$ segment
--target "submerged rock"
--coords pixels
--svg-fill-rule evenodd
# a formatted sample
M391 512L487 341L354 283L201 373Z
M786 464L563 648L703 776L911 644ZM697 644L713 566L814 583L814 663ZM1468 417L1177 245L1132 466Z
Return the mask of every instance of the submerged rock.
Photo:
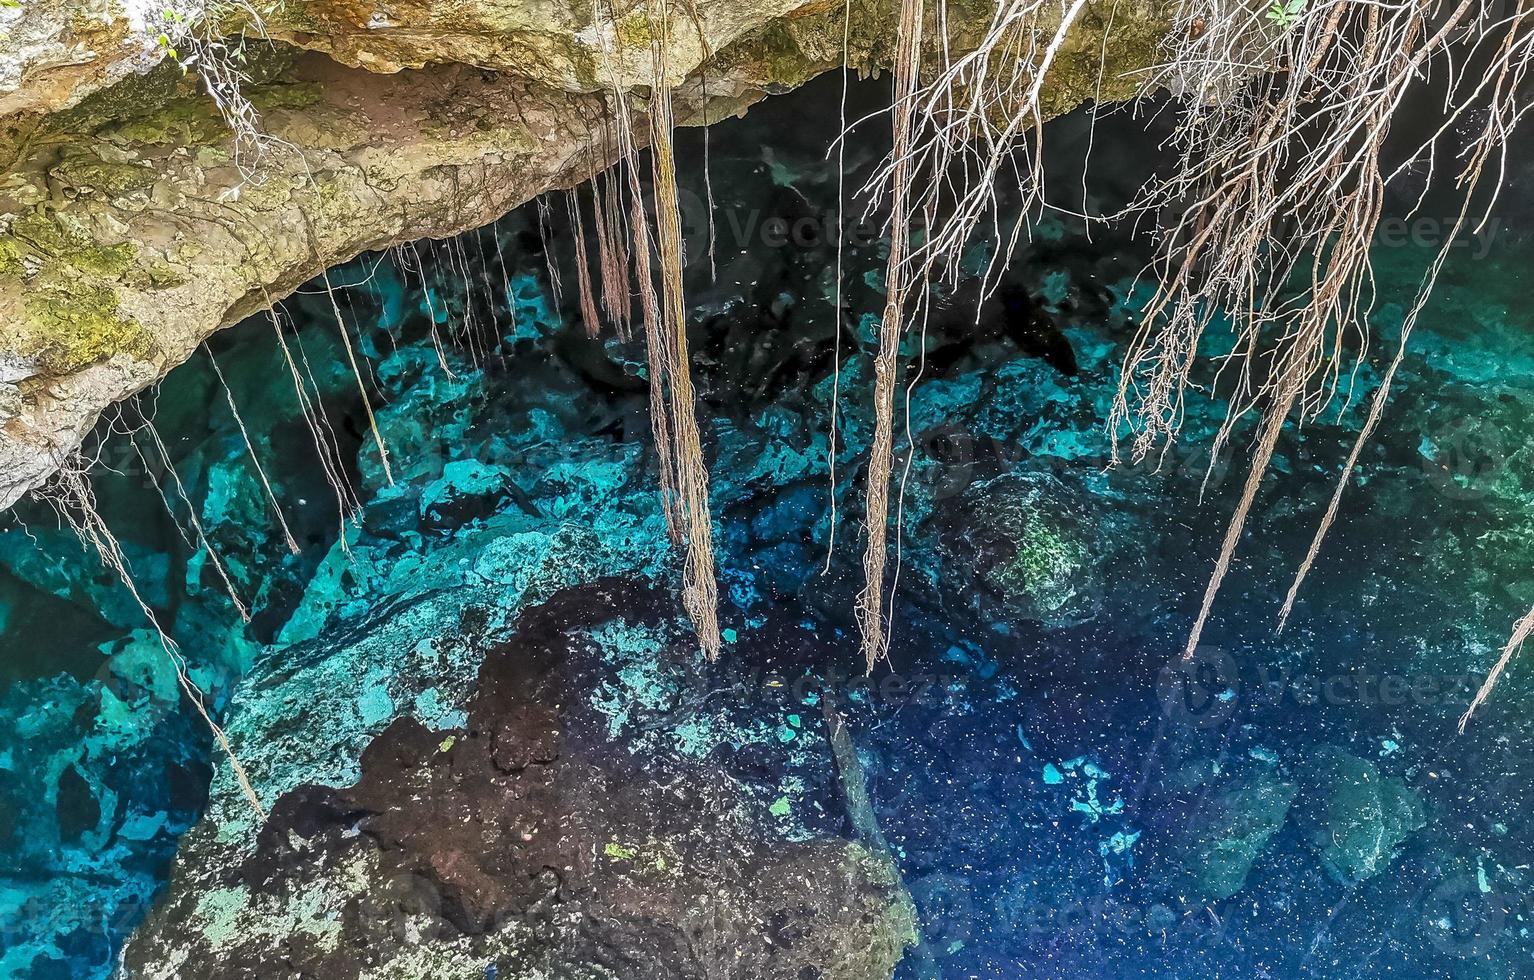
M1098 551L1092 536L1093 523L1083 508L1082 495L1070 491L1061 480L1043 472L1023 472L969 485L951 506L939 511L933 540L938 560L937 578L959 581L973 575L974 587L952 591L951 598L965 604L976 622L997 623L1028 621L1051 627L1071 625L1092 617L1098 605L1101 586Z
M1385 867L1408 836L1426 824L1422 806L1401 780L1383 775L1374 763L1331 746L1323 747L1300 773L1302 785L1297 817L1310 845L1331 875L1347 885L1369 879Z
M1298 791L1293 783L1282 781L1269 771L1260 771L1230 781L1212 793L1210 799L1190 823L1187 833L1179 842L1181 872L1185 877L1188 897L1197 901L1226 900L1243 888L1254 863L1283 825Z
M609 580L563 593L525 615L513 640L488 652L463 725L435 732L412 718L399 719L368 746L355 784L339 788L303 785L275 804L254 848L232 864L215 860L214 833L193 833L184 844L170 893L129 946L123 963L130 978L265 978L282 964L291 975L332 978L633 977L819 977L853 980L889 977L913 935L913 910L888 859L827 833L787 834L784 797L769 805L752 774L784 771L793 752L805 766L803 735L791 744L774 740L699 757L677 733L719 725L722 745L732 737L720 712L667 680L704 665L669 597L653 588ZM616 723L604 692L633 694ZM640 647L653 674L644 684L631 675ZM830 760L822 742L815 763L824 782Z

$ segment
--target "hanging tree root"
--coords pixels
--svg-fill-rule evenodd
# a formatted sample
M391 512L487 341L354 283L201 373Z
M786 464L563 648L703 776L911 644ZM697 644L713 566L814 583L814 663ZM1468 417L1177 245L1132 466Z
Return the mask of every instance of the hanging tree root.
M211 716L204 694L190 678L186 662L179 647L163 628L155 614L137 587L127 558L96 508L94 495L78 460L58 460L58 474L51 487L39 492L41 496L52 503L63 520L70 525L83 544L95 551L105 566L117 576L147 619L175 670L178 684L188 700L208 727L227 758L239 787L252 809L264 820L265 811L245 769L224 732Z
M890 210L890 254L886 272L887 299L875 364L874 423L867 492L868 545L864 558L865 585L858 605L864 656L869 668L888 653L889 626L883 594L893 450L894 395L900 342L914 299L925 295L928 282L960 283L962 254L979 234L992 234L999 240L982 275L981 300L988 296L1043 201L1042 149L1045 81L1087 1L1011 0L999 4L976 50L954 60L945 49L928 82L923 83L922 52L925 13L921 0L905 0L902 5L895 62L894 144L890 156L863 189L871 210L887 203ZM1002 228L997 186L1005 173L1015 176L1021 207L1009 226ZM923 233L915 244L909 230L914 217L922 218ZM936 15L939 25L946 23L947 8L940 3Z
M1495 191L1504 177L1505 141L1525 109L1518 96L1534 50L1534 8L1500 6L1488 0L1415 0L1388 6L1365 0L1312 0L1298 12L1274 19L1267 7L1216 0L1183 0L1167 40L1167 59L1144 79L1145 91L1171 89L1189 117L1176 133L1179 161L1169 178L1150 184L1123 217L1155 216L1162 245L1146 273L1157 285L1130 346L1109 420L1115 463L1125 438L1133 461L1163 454L1176 438L1205 330L1217 315L1233 318L1236 340L1213 379L1231 405L1211 448L1217 459L1240 420L1252 413L1261 419L1256 450L1185 650L1197 645L1286 422L1315 420L1345 388L1367 351L1367 321L1376 301L1369 248L1382 215L1386 185L1406 169L1437 166L1436 143L1452 129L1471 134L1456 181L1465 201L1454 231L1485 221L1468 213L1484 175ZM916 55L904 46L921 27L910 2L904 4L896 72L894 152L867 189L874 204L888 202L892 213L889 297L875 367L875 425L868 495L870 544L860 616L869 664L886 652L882 594L895 363L905 299L925 280L959 281L963 252L979 234L991 235L997 246L982 274L981 297L987 296L1043 201L1041 94L1046 75L1086 5L1081 1L1006 0L973 53L939 64L919 88L905 75ZM1383 411L1407 340L1443 265L1452 235L1426 271L1404 320L1401 339L1280 614L1281 628L1336 516L1338 502ZM1415 86L1447 78L1443 124L1396 163L1382 161L1394 118ZM1015 174L1022 207L1015 223L1003 227L995 187L1004 173ZM928 221L919 245L907 247L911 215ZM1478 704L1518 644L1511 642Z
M1164 212L1177 201L1192 201L1164 228L1166 244L1149 270L1158 284L1128 356L1109 423L1116 443L1124 428L1133 434L1131 455L1136 461L1171 445L1183 416L1183 399L1205 329L1217 314L1233 317L1238 338L1215 380L1231 392L1229 413L1216 436L1212 458L1230 439L1236 421L1251 411L1263 417L1262 436L1185 651L1191 653L1205 625L1284 421L1293 413L1300 422L1316 419L1345 384L1348 338L1367 349L1367 319L1376 301L1369 248L1383 211L1385 186L1407 166L1434 163L1434 142L1450 127L1487 108L1459 178L1467 206L1489 159L1499 158L1518 113L1515 91L1529 64L1529 36L1523 12L1501 20L1480 0L1383 6L1358 0L1327 0L1309 5L1295 24L1276 30L1257 21L1188 8L1209 27L1201 35L1190 32L1161 78L1212 96L1181 131L1182 162L1172 178L1151 189L1137 207ZM1381 158L1396 113L1413 85L1430 72L1477 58L1486 39L1492 42L1490 73L1452 76L1444 125L1393 171ZM1384 405L1401 354L1398 349L1279 617L1281 626L1336 514L1338 500ZM1441 268L1452 236L1430 266L1403 326L1403 347ZM1248 63L1255 48L1258 62L1280 65L1278 76L1243 86L1231 66Z
M567 214L573 230L579 306L587 338L594 338L599 335L601 323L598 314L588 256L588 245L584 219L576 189L566 191Z
M1469 706L1458 722L1458 731L1463 734L1476 710L1487 700L1506 667L1534 629L1534 609L1531 609L1515 626L1511 636L1505 645L1497 661Z
M616 13L608 6L609 25L603 25L599 0L593 2L601 43L599 62L610 83L615 136L621 164L627 175L629 235L646 341L651 412L663 509L672 543L683 550L683 603L706 657L716 659L723 643L717 619L718 602L706 468L691 381L683 275L683 251L672 135L673 121L672 96L665 57L670 41L670 14L663 0L649 0L647 10L652 36L650 50L655 82L648 107L655 217L654 242L643 202L633 115L628 94L617 81L611 44L619 37ZM606 305L621 329L626 331L626 275L617 266L618 248L611 239L602 259ZM615 180L597 206L598 218L615 238L623 217ZM607 294L608 283L624 282L623 299ZM658 260L660 289L656 290L651 259Z
M869 458L866 497L867 544L863 560L865 583L859 599L858 615L867 670L888 654L888 625L884 605L884 573L886 561L890 480L892 475L894 395L908 291L906 251L910 238L909 167L913 99L919 79L923 16L923 0L902 0L895 65L894 146L889 180L891 201L890 244L885 281L887 299L879 330L879 347L874 364L874 429Z
M686 333L687 315L683 290L683 253L672 136L673 119L671 96L665 58L670 38L669 12L664 0L649 0L649 14L653 37L651 49L656 82L650 103L652 177L654 190L663 320L663 335L671 433L675 441L676 490L685 538L683 601L707 658L717 658L722 642L717 621L717 594L708 493L708 474L701 446Z
M1534 50L1534 11L1481 0L1313 0L1277 19L1263 4L1181 0L1163 65L1147 75L1146 89L1171 88L1189 116L1176 133L1179 162L1170 177L1147 187L1129 215L1157 214L1162 244L1148 269L1156 287L1129 348L1109 420L1115 462L1124 439L1135 462L1166 451L1178 434L1201 343L1215 316L1231 316L1236 339L1213 380L1230 402L1210 455L1216 459L1247 415L1259 418L1257 448L1185 648L1190 653L1199 641L1286 423L1314 421L1345 388L1368 347L1367 320L1376 302L1369 247L1383 212L1385 187L1406 168L1436 165L1435 143L1452 128L1472 134L1458 182L1467 201L1454 230L1473 223L1468 204L1489 168L1501 184L1507 136L1524 112L1518 96ZM867 482L867 545L858 614L868 669L888 654L889 618L885 584L900 347L913 307L931 282L958 283L963 252L981 234L995 238L979 295L988 296L1043 203L1042 149L1045 81L1089 7L1086 0L1000 0L974 51L955 58L947 49L923 75L924 0L902 0L895 58L894 148L866 190L872 207L888 204L890 237L885 303L874 367L874 424ZM629 95L615 81L608 45L621 39L612 5L595 20L612 89L613 129L627 177L628 207L616 167L592 185L601 293L590 270L584 215L574 194L568 199L577 245L578 299L589 332L604 312L625 337L633 306L627 277L632 259L645 326L662 498L671 539L685 549L683 601L710 658L720 647L708 487L689 365L667 53L672 19L666 0L647 0L654 83L647 110L653 146L654 239L643 203ZM1279 615L1281 629L1334 521L1340 498L1385 408L1408 338L1446 258L1452 234L1424 277L1403 323L1402 336ZM1443 124L1392 170L1382 159L1395 115L1423 78L1448 78ZM358 507L322 409L311 401L276 312L268 304L298 396L344 518ZM268 145L234 76L207 86L252 156ZM386 475L393 478L344 319L331 299ZM1004 227L996 188L1005 173L1015 176L1022 206ZM1525 617L1471 709L1481 704L1527 631ZM946 28L948 8L939 0L934 21ZM547 223L547 201L539 201L540 231ZM835 466L835 405L829 462ZM550 287L561 288L551 262Z
M232 416L239 431L268 503L279 526L289 552L294 555L299 554L300 548L290 528L264 468L257 455L248 429L236 405L233 393L210 347L205 349Z

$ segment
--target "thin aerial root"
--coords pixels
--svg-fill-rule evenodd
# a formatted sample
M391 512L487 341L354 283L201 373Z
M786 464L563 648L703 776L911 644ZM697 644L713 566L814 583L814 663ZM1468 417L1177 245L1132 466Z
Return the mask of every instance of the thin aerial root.
M325 291L333 312L350 368L355 378L363 406L387 482L392 486L394 482L389 461L388 449L378 426L356 356L349 329L337 301L329 272L321 263ZM318 264L320 260L316 251L315 259Z
M444 244L435 240L432 244L433 251L446 250L446 268L449 274L456 273L465 286L463 319L454 334L460 342L462 348L468 353L471 367L477 371L482 367L482 361L478 345L472 302L467 292L468 278L461 271L457 260L458 254L452 243Z
M551 245L551 208L546 194L537 199L536 208L541 246L544 255L553 307L557 315L563 304L563 292L562 283Z
M515 299L510 281L510 277L499 230L499 218L490 227L491 236L494 243L500 272L502 278L503 292L501 298L507 303L512 322L511 326L514 331L516 326L515 318L516 308Z
M1206 588L1199 613L1191 629L1183 654L1185 661L1193 656L1221 585L1228 571L1256 495L1293 402L1293 394L1289 399L1273 409L1263 421L1262 435L1253 456L1240 500L1228 524L1218 560Z
M291 554L298 554L300 549L288 524L265 471L257 456L247 427L237 408L231 390L211 349L204 347L225 395L228 406L245 443L248 455L252 462L264 491L269 505L283 534L286 545Z
M834 343L830 413L827 438L828 492L828 532L825 563L820 574L829 574L834 556L838 517L837 476L837 457L839 442L839 413L842 349L842 306L845 224L845 149L847 129L847 103L850 83L849 50L851 0L844 0L842 34L842 82L840 102L839 135L837 142L837 227L834 277L833 316Z
M303 376L287 343L280 317L269 296L263 295L267 302L267 312L290 375L301 414L313 440L323 474L335 493L342 522L359 507L342 472L338 470L338 454L326 435L325 430L315 416L315 407L303 382Z
M1451 251L1467 223L1471 196L1480 182L1483 168L1474 161L1467 168L1463 204L1450 233L1445 236L1437 254L1425 273L1414 303L1403 318L1397 350L1371 401L1369 411L1338 477L1331 499L1304 558L1286 595L1275 632L1282 632L1291 613L1300 588L1308 575L1333 524L1343 495L1366 445L1371 438L1387 403L1397 372L1403 361L1412 332Z
M423 297L427 307L430 338L440 367L449 379L457 377L449 365L437 326L436 309L432 299L432 291L423 260L415 242L410 242L408 246L415 263L415 270L420 277ZM403 258L403 248L399 253Z
M487 254L483 246L482 234L485 229L478 229L472 233L478 257L478 266L485 297L491 316L490 328L494 342L494 346L490 353L497 355L505 367L504 339L499 320L499 304L491 281Z
M175 668L178 684L199 715L207 725L230 763L236 780L249 804L263 821L266 813L244 767L236 755L224 731L212 718L207 708L204 694L190 678L185 660L179 647L161 626L153 610L138 590L125 554L95 507L94 495L83 473L69 461L59 460L58 496L59 512L85 544L93 548L106 566L117 575L152 627L162 648Z
M1501 654L1471 703L1458 722L1458 730L1460 734L1464 733L1473 714L1489 697L1505 669L1534 629L1534 609L1531 609L1515 626L1513 633L1502 650Z
M221 580L242 622L248 623L252 620L248 609L240 598L223 562L204 530L202 524L170 457L167 449L152 422L145 418L144 427L148 432L165 467L175 485L178 495L186 506L189 519L200 547L206 550L210 560Z
M670 541L674 547L681 547L685 540L684 519L680 509L677 469L666 395L666 365L660 302L651 277L651 253L648 227L640 197L636 191L631 202L635 230L634 251L646 337L646 353L649 378L649 403L654 441L657 453L660 493Z

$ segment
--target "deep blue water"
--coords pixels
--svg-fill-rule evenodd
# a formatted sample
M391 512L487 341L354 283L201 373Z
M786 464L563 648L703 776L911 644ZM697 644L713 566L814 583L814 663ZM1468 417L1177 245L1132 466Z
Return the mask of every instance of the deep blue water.
M1162 465L1109 468L1103 421L1143 286L1134 283L1146 254L1123 227L1085 230L1056 213L1039 218L1006 283L1013 299L975 318L971 296L944 296L927 338L927 371L909 400L915 453L906 506L891 663L861 681L850 610L859 585L859 452L866 440L870 328L880 306L881 243L853 236L843 253L843 314L832 307L837 169L826 156L840 83L831 78L710 131L717 271L708 269L699 134L687 134L689 279L696 375L712 470L726 625L736 635L787 609L819 636L841 637L841 659L818 666L846 702L881 824L919 908L925 944L901 966L906 977L1510 977L1531 974L1528 671L1517 665L1463 737L1454 722L1529 596L1527 459L1534 388L1517 192L1493 233L1458 250L1289 630L1275 637L1274 621L1433 241L1429 226L1380 243L1378 336L1349 401L1283 441L1201 652L1190 667L1173 669L1230 510L1250 432L1241 428L1229 459L1208 460L1221 394L1192 403L1183 440ZM42 504L0 535L0 851L0 977L100 977L161 885L177 839L207 805L212 740L179 696L135 605ZM638 345L584 339L564 199L554 196L546 236L531 206L478 233L355 262L334 273L402 470L401 484L449 498L476 480L503 481L500 492L458 495L557 516L617 545L593 567L651 570L663 554ZM261 647L310 636L386 590L384 569L334 571L340 520L271 325L256 319L210 343L300 549L285 548L208 355L201 354L104 430L94 477L104 519L122 537L138 582L221 710ZM287 338L325 412L335 467L363 500L363 524L429 556L431 532L382 483L327 299L310 288L288 302ZM1100 128L1091 151L1086 205L1112 211L1146 175L1166 127L1121 118ZM242 625L200 546L153 439L126 435L150 418L253 619ZM1081 112L1049 126L1056 201L1078 205L1088 122ZM823 574L830 520L825 437L839 348L842 426L836 551ZM877 123L849 144L847 186L856 188L882 152ZM854 89L854 110L877 106L884 93L872 83ZM455 374L441 370L430 324Z

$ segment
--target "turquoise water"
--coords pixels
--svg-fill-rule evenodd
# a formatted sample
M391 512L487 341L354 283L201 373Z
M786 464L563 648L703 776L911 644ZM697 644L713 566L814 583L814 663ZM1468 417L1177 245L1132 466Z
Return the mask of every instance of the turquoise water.
M926 372L908 402L916 453L906 487L893 662L860 684L853 624L872 313L880 308L881 244L850 235L843 258L843 315L833 309L836 170L822 138L838 110L833 79L711 131L717 272L705 260L709 231L695 202L688 212L694 360L713 480L727 647L788 616L823 641L810 668L843 693L879 821L917 904L925 943L901 967L911 977L1515 977L1534 970L1529 918L1529 672L1517 665L1463 737L1453 724L1529 596L1527 451L1534 384L1516 194L1495 231L1457 251L1289 630L1275 637L1273 623L1433 242L1430 225L1380 239L1377 336L1347 400L1283 442L1193 668L1171 672L1241 479L1240 453L1210 464L1207 448L1224 406L1194 398L1182 440L1162 466L1107 468L1106 412L1144 285L1134 282L1145 255L1126 233L1046 215L978 326L964 296L946 297L928 331ZM362 510L345 528L271 324L255 319L210 344L299 550L289 551L206 351L105 428L93 482L142 592L182 647L266 800L306 782L346 785L370 739L405 714L442 729L459 723L480 650L421 640L478 608L492 637L559 588L607 576L664 575L669 555L654 482L641 347L583 336L563 200L554 199L547 239L531 207L457 240L359 260L333 273L396 468L392 487L379 467L327 299L311 286L287 303L286 339L323 414L323 449ZM100 977L165 882L178 837L206 811L234 826L250 821L133 601L44 505L25 506L0 538L0 731L0 976ZM1086 187L1097 211L1126 199L1155 155L1155 137L1128 122L1098 131ZM831 520L826 431L840 362L837 544L824 574ZM1051 151L1071 174L1089 147L1081 114L1051 124ZM187 517L193 507L252 620L243 624ZM848 148L849 187L882 153L874 126ZM763 719L792 741L813 707L772 703ZM420 633L370 635L376 612L409 605ZM866 85L853 98L871 109L885 93ZM701 173L701 138L691 133L684 149ZM176 475L142 426L151 418Z

